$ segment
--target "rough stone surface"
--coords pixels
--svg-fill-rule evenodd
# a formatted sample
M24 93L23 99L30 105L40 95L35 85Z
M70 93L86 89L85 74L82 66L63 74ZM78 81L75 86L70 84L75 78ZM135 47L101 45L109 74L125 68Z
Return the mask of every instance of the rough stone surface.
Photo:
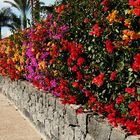
M84 140L85 139L85 135L84 134L80 129L81 128L75 127L75 140Z
M65 139L68 140L77 140L75 138L74 129L73 128L68 126L69 125L65 125L65 129L64 127L65 131L65 135L64 133L65 137Z
M85 140L96 140L92 137L87 133Z
M76 109L78 106L73 105L71 106L62 104L60 99L55 97L50 94L46 93L42 91L38 91L37 88L33 87L29 82L25 81L12 81L9 79L0 77L0 91L7 96L10 100L14 102L15 104L25 116L27 116L30 120L40 132L44 134L48 139L48 137L52 140L140 140L138 136L129 136L121 130L117 128L113 128L106 120L104 120L98 116L95 116L94 113L76 114Z
M129 136L124 140L140 140L140 136Z
M88 123L88 131L90 135L94 138L96 139L94 140L108 140L110 137L111 130L111 126L106 122L101 120L95 120L97 119L93 117L95 116L93 116L89 118Z
M68 105L66 105L66 116L65 114L66 118L66 122L70 125L68 126L77 126L78 125L78 121L77 117L76 112L73 108L72 110L72 107Z
M86 113L82 114L78 114L77 116L79 127L80 125L79 129L85 134L87 133L87 124L88 114Z
M126 134L124 133L120 130L116 128L113 128L111 135L110 139L111 137L111 140L125 140Z

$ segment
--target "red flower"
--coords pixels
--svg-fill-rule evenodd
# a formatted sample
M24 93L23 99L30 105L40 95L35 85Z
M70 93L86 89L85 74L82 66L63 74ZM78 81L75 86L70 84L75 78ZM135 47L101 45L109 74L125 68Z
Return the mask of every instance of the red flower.
M60 82L60 86L59 84L60 90L64 90L67 86L68 81L66 80L62 80L61 78Z
M78 58L78 52L76 50L72 50L72 51L70 56L72 60L74 60Z
M85 59L81 57L79 59L78 57L77 64L78 66L82 66L82 65L85 61Z
M15 45L13 44L15 43L11 42L10 41L9 46L13 47Z
M114 112L114 104L112 103L113 104L106 105L104 108L107 113Z
M119 104L121 104L122 103L124 99L124 95L119 95L116 99L116 103Z
M134 122L136 121L131 120L133 121L128 120L126 123L126 127L128 131L129 131L134 135L138 134L139 133L138 130L139 132L138 125Z
M95 103L96 99L93 95L92 97L89 98L88 103L89 104Z
M110 40L106 40L106 48L108 53L111 54L112 53L114 48L111 44L111 41Z
M117 72L115 71L113 71L110 76L110 80L113 81L117 78L116 77Z
M91 92L90 90L86 90L85 92L85 96L88 97L90 96Z
M72 86L76 88L80 87L79 86L78 82L72 82Z
M77 79L80 80L82 79L82 74L80 72L76 72L77 76Z
M75 65L71 68L72 72L76 72L78 69L79 68Z
M140 6L140 0L129 0L129 5L132 6Z
M136 72L138 72L140 69L140 53L137 53L134 58L134 62L132 66L133 70Z
M97 76L93 78L92 83L93 83L99 87L103 85L104 74L102 73Z
M81 90L83 89L83 85L81 83L79 86L80 91Z
M71 104L76 104L76 97L74 96L69 96L69 99L68 103Z
M102 31L101 26L100 28L99 24L95 24L92 28L92 29L89 33L89 35L94 35L98 37L101 35Z
M138 107L136 106L138 105L134 102L132 102L127 106L131 109Z
M89 21L88 17L87 19L86 17L84 20L84 23L88 23Z
M109 6L109 4L108 0L103 0L101 3L101 5L105 6Z
M104 12L108 11L108 7L105 7L103 8Z
M50 64L53 64L55 61L55 59L51 59L50 62Z
M76 110L76 114L80 114L83 113L84 109L81 107Z
M140 16L140 6L137 7L133 9L133 13L137 16Z
M48 77L47 78L46 76L45 81L48 86L50 86L50 81Z
M125 88L125 92L126 92L132 95L133 97L135 94L135 88Z
M101 3L101 5L105 6L103 8L103 10L106 12L108 9L109 4L108 0L103 0Z
M63 5L58 6L55 10L55 12L59 13L63 12L63 11L65 7L65 5L61 4Z
M136 16L140 16L140 0L129 0L129 5L134 7L133 11L132 11Z
M108 114L107 118L108 118L110 123L112 123L115 127L116 125L116 112L111 112L113 113Z
M68 58L67 61L67 65L70 66L72 62L71 58Z

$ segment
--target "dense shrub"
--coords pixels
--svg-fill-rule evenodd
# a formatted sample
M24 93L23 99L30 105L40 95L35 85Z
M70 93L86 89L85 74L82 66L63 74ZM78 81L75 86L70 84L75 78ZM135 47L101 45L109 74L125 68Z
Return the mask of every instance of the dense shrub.
M9 76L13 79L17 79L22 78L27 80L34 84L38 88L43 90L61 98L63 103L76 104L82 105L76 112L83 112L86 110L92 110L108 118L111 123L115 126L120 125L127 129L131 134L140 134L140 31L139 27L140 21L140 14L139 10L140 4L140 0L130 0L128 2L113 0L115 1L103 0L68 0L62 2L56 6L54 14L49 14L45 20L39 23L35 24L35 26L22 32L17 33L1 43L0 64L0 71L3 76Z

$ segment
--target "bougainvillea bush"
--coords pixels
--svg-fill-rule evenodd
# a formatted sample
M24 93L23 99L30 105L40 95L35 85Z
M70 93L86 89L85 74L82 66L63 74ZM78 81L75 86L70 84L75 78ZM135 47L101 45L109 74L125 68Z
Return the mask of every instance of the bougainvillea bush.
M115 0L68 0L59 3L56 6L53 14L49 14L44 21L37 23L33 27L17 33L13 35L8 39L2 41L0 45L0 73L4 76L10 76L12 80L19 79L25 79L29 81L38 88L51 93L55 96L61 98L63 104L76 104L81 105L77 112L78 113L84 112L88 110L92 110L98 114L107 117L109 121L115 126L121 126L130 133L135 135L140 134L140 27L140 0L119 1Z
M1 41L0 44L0 72L2 75L3 76L8 76L13 80L17 79L21 79L22 78L23 80L23 74L25 73L24 71L24 67L23 63L25 58L24 57L25 49L23 45L23 41L26 37L24 32L20 32L18 33L17 33L9 38L7 38Z

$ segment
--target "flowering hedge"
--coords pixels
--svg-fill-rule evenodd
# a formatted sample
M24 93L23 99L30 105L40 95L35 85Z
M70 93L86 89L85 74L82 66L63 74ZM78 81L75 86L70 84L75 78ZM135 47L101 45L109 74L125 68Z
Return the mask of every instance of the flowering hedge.
M92 110L108 118L109 121L115 126L121 126L133 135L140 134L140 31L139 27L140 21L140 14L139 10L140 6L140 0L130 0L128 2L105 0L79 0L69 0L65 2L58 4L55 9L54 14L49 14L45 20L38 23L32 28L27 29L24 31L16 33L6 40L1 41L0 46L0 73L4 76L9 76L12 80L21 79L25 79L29 81L39 89L41 89L47 92L51 92L53 95L61 98L63 104L78 104L82 105L77 111L77 113L83 112L87 110Z

